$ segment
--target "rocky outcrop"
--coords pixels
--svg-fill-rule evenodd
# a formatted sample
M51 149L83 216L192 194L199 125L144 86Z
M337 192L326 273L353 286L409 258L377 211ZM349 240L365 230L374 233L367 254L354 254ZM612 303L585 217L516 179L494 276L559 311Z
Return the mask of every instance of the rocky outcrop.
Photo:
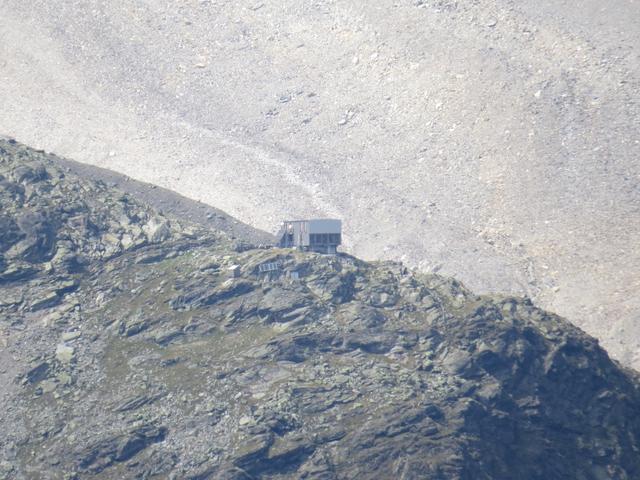
M11 379L0 397L0 473L10 479L40 478L343 479L594 479L633 480L640 477L640 390L636 374L612 362L596 341L558 316L539 309L525 298L474 295L455 280L412 272L397 263L366 263L345 255L325 256L288 250L251 248L221 232L203 231L156 212L112 189L63 174L51 158L14 144L0 144L4 230L2 237L3 273L29 268L28 277L5 279L0 286L0 338ZM279 268L261 273L260 264L275 263Z
M167 433L165 427L156 427L149 425L144 425L126 432L113 435L98 441L77 452L78 462L78 467L82 470L98 473L112 465L115 462L123 462L132 458L141 451L152 444L164 440Z

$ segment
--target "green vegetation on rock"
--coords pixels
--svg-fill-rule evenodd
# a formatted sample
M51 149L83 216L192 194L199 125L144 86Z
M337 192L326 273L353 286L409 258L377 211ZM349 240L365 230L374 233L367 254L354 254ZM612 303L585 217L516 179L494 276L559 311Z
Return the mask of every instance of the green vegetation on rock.
M11 142L0 142L1 236L0 292L1 386L0 474L7 478L371 479L632 479L640 478L640 391L636 375L611 361L595 340L556 315L541 310L524 298L473 295L455 280L433 275L417 274L396 263L366 263L347 255L327 256L269 248L249 248L223 231L211 231L159 213L129 196L62 171L54 158ZM259 265L278 260L282 268L261 274Z

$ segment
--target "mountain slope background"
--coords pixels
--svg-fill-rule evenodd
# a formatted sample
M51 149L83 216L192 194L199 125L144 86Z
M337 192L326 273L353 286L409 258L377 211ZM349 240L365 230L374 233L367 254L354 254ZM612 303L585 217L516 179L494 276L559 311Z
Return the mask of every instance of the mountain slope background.
M419 0L366 3L349 1L283 2L147 1L134 6L125 1L4 1L0 6L0 131L33 145L151 182L213 205L258 228L273 230L283 217L330 215L345 219L347 250L363 257L399 259L412 266L454 275L479 292L498 291L526 294L597 336L614 356L629 365L640 366L640 257L637 238L640 233L640 155L639 87L640 3L625 0L540 2Z

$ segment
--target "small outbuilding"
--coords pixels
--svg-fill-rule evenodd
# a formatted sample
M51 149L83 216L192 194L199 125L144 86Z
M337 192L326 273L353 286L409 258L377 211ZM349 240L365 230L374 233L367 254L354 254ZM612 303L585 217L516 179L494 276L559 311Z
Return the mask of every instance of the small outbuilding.
M298 248L302 250L328 254L333 254L337 253L337 248L341 243L341 220L333 219L312 219L308 220L296 220L283 222L280 230L277 235L277 246L283 248Z

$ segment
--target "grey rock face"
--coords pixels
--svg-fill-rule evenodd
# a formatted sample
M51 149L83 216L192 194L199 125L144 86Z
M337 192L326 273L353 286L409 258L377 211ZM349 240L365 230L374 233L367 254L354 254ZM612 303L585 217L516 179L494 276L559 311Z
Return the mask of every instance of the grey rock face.
M277 480L288 479L523 479L542 480L563 478L633 480L640 478L640 385L637 374L612 362L598 342L559 317L536 307L530 300L504 296L476 296L453 279L415 273L396 263L366 263L345 255L329 257L289 250L253 248L223 232L185 225L103 185L63 174L49 157L16 144L0 143L0 176L40 187L27 197L14 196L3 213L9 226L25 213L45 211L55 228L54 257L6 254L7 269L32 268L31 277L7 279L0 284L0 459L0 474L9 479L52 478L103 479L140 478ZM142 227L159 217L171 234L150 240ZM69 270L60 257L82 257L82 268ZM261 273L257 265L278 261L279 270ZM42 303L48 294L55 294L55 303ZM22 241L14 234L11 247ZM133 243L121 242L127 234Z
M167 432L165 427L156 427L149 425L144 425L126 432L113 435L88 446L84 449L78 452L79 462L80 469L94 473L99 473L110 466L115 462L123 462L128 460L150 445L157 442L164 440Z
M16 255L31 263L41 263L52 258L55 251L56 228L55 223L52 219L47 217L43 212L30 212L28 211L17 218L17 225L21 232L24 239L19 244L14 247Z

